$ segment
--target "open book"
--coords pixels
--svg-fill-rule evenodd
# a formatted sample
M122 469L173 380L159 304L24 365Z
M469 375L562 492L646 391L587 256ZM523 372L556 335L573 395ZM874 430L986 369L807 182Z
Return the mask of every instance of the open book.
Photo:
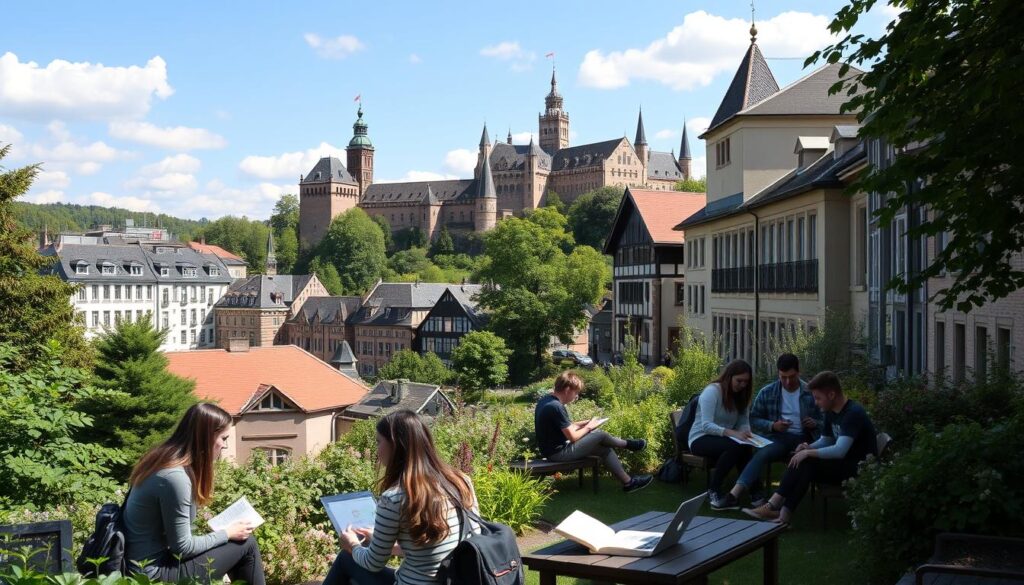
M214 531L224 530L236 521L249 521L254 529L264 523L264 519L260 515L252 506L247 499L247 497L243 496L219 514L208 521L210 528Z
M757 448L762 448L772 443L771 440L757 434L753 434L752 438L748 439L739 439L735 437L729 437L734 441L741 444L751 445Z
M609 420L611 420L607 417L601 417L603 418L598 418L596 419L596 423L594 427L595 429L598 428L604 424Z

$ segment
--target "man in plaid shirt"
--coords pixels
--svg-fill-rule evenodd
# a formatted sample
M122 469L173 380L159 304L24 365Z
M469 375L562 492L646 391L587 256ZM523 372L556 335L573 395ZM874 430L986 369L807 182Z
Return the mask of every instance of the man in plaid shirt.
M799 444L815 440L820 434L823 417L804 381L800 379L799 360L795 355L787 353L780 356L777 361L778 379L762 388L758 393L752 405L749 416L752 431L771 440L771 444L757 450L751 460L744 469L730 493L737 501L746 492L751 492L751 501L753 508L763 504L766 497L760 489L760 475L764 466L773 461L786 461Z

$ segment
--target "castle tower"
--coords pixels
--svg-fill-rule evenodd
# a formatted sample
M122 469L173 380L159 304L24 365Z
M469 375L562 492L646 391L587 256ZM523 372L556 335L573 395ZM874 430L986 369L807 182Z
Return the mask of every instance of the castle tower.
M508 132L507 139L507 144L511 145L513 143L513 139L510 127Z
M363 111L360 103L357 115L357 120L353 125L353 136L346 149L347 157L347 170L356 180L359 186L358 195L362 196L373 180L373 168L374 148L368 136L368 125L363 119Z
M649 164L650 154L649 146L647 142L642 116L642 107L639 112L636 134L634 142L634 148L638 157L645 166Z
M569 145L569 116L563 109L563 98L558 92L555 71L553 67L551 82L551 90L545 99L545 113L539 116L539 137L540 147L548 153L553 153Z
M679 165L682 170L685 180L689 180L692 176L692 170L691 166L692 162L692 158L688 141L686 124L684 118L684 124L683 126L679 159Z
M540 205L545 191L545 187L549 171L546 165L541 165L541 159L546 156L536 143L531 136L526 157L526 180L521 207L523 214L528 210L537 209Z
M482 171L484 163L489 157L493 147L490 141L488 132L485 122L483 129L479 145L478 158L477 164L474 171L474 178L478 179L482 178Z
M273 276L277 275L277 265L276 254L274 249L273 230L272 228L269 234L267 246L267 253L265 265L266 267L265 274L268 276Z
M495 227L497 218L497 202L496 191L490 166L489 157L484 157L480 176L477 182L478 187L474 220L474 230L478 233L487 231Z

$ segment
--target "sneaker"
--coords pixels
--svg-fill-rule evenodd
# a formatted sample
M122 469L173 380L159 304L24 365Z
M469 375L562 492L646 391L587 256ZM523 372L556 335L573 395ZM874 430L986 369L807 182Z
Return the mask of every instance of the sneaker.
M730 493L722 495L712 492L710 495L710 505L712 510L720 511L727 510L735 510L739 509L739 503L736 497Z
M768 502L770 495L763 492L757 492L750 495L751 504L751 508L757 508L762 506Z
M780 514L779 510L773 508L769 502L765 502L763 505L753 508L745 508L741 511L747 515L759 520L770 521L778 521Z
M627 442L626 449L633 451L640 451L646 448L648 442L644 439L627 439L626 442Z
M653 475L641 475L632 477L629 483L623 486L624 493L632 493L642 489L651 483L653 479Z

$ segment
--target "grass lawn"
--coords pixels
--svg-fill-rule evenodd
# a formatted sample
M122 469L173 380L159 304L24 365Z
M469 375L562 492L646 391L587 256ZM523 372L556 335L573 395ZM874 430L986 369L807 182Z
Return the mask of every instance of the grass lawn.
M779 538L779 582L789 585L818 585L825 583L836 585L865 583L865 579L856 559L846 548L850 531L845 502L834 500L829 501L829 530L822 530L822 501L811 501L809 494L801 504L792 529ZM556 482L557 492L542 513L542 518L556 524L578 508L608 525L650 510L673 512L684 498L692 497L704 489L703 473L693 472L690 485L668 484L656 480L644 490L634 494L624 495L619 484L609 477L602 477L599 494L593 494L589 476L583 488L578 487L574 476ZM752 585L762 583L762 554L758 551L730 564L711 575L709 582L714 585ZM713 512L706 505L701 515L733 515L738 518L750 519L740 512ZM527 584L537 585L540 576L535 571L527 571ZM585 583L590 581L559 577L558 584Z

